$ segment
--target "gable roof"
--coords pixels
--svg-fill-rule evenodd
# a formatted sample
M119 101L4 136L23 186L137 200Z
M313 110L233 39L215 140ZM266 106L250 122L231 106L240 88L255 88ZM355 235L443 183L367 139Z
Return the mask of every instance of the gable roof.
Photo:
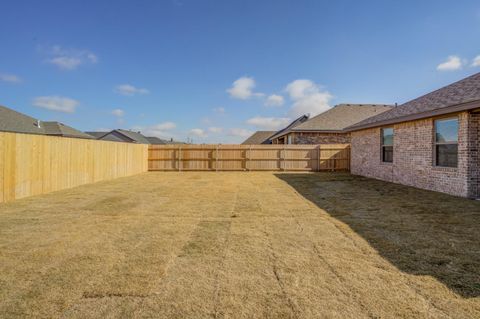
M270 137L276 133L276 131L258 131L254 133L243 142L241 144L247 145L252 144L271 144L271 142Z
M104 131L88 131L84 133L86 133L86 134L90 135L95 138L97 139L109 133L110 132Z
M270 137L270 139L273 139L281 136L289 132L289 130L305 122L309 119L309 115L302 115L293 121L286 127L278 131L277 131L275 135Z
M59 122L53 121L50 121L46 122L41 122L40 126L43 126L46 135L51 135L78 138L91 139L95 138L90 135L82 132L64 124Z
M168 143L164 140L157 137L146 137L147 139L150 143L150 144L157 145L163 145Z
M121 129L118 129L113 131L118 132L134 141L135 142L142 144L150 144L150 141L144 136L139 132Z
M314 131L337 132L341 131L347 127L366 119L392 109L392 106L381 104L339 104L328 110L295 127L290 130L295 132L300 131Z
M0 105L0 131L12 132L21 133L40 134L44 134L44 129L38 125L38 120L26 115L8 108Z
M417 98L396 107L389 111L378 115L346 128L350 131L372 127L408 121L461 111L472 109L480 107L480 72L473 75Z

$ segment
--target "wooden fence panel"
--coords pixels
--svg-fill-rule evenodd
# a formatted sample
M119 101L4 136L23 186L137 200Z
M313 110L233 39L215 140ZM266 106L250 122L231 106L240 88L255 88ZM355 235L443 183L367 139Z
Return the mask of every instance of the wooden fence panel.
M323 144L321 145L153 145L149 145L148 167L149 171L167 171L171 170L178 171L186 170L201 171L310 171L328 170L333 171L348 171L350 166L350 146L346 144Z
M46 193L90 183L131 175L147 171L148 167L148 146L135 144L37 135L0 132L0 202L5 202L28 196Z

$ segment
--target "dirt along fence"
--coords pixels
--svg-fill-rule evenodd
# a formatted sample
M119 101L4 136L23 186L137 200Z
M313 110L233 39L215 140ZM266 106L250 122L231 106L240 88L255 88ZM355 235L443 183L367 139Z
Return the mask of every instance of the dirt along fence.
M46 193L90 183L136 174L147 171L147 145L102 141L83 139L0 132L0 202L5 202L28 196Z
M149 146L148 167L149 171L180 171L184 170L193 171L318 171L348 171L350 167L350 144L323 144L321 145L153 145Z

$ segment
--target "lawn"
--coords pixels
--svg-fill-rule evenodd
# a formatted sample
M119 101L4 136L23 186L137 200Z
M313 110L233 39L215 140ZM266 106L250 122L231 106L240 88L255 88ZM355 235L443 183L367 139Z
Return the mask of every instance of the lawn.
M188 318L392 318L397 317L462 318L480 318L480 202L339 173L290 174L242 172L232 173L173 172L169 173L150 173L89 185L0 205L0 317L89 318L129 317Z

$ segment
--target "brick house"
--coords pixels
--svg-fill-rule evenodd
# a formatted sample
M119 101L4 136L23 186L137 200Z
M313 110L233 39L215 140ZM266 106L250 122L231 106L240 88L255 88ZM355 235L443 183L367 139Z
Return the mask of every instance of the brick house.
M270 138L274 144L346 144L350 143L350 133L344 131L345 128L368 118L390 110L392 106L373 104L340 104L318 115L293 126L292 125L278 132Z
M351 135L351 173L430 190L442 192L458 196L480 199L480 72L469 77L396 107L391 110L365 120L346 129Z

